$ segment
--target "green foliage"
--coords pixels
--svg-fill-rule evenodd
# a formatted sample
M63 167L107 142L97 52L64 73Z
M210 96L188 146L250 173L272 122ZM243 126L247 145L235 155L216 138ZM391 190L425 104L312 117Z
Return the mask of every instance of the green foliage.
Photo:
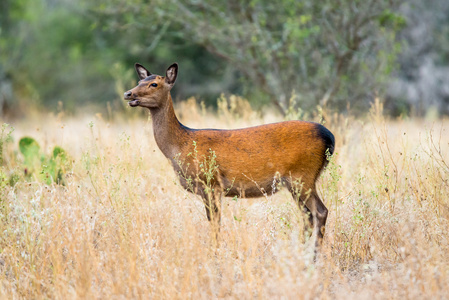
M5 150L5 146L12 141L12 135L11 135L14 130L15 129L8 124L4 123L1 128L0 135L0 220L2 220L8 213L7 207L5 201L8 191L8 184L11 184L11 178L13 181L17 179L12 176L9 181L6 169L4 166L5 158L4 160Z
M393 12L389 9L385 9L379 16L378 19L380 26L385 27L387 28L391 26L397 30L403 29L405 27L406 23L406 22L405 18L397 13Z
M19 148L24 158L24 172L27 178L30 178L34 175L47 184L50 184L54 182L60 184L64 184L64 176L70 167L70 160L65 150L58 146L55 146L51 155L46 156L42 151L38 143L32 137L24 137L19 142Z
M52 177L51 177L56 183L63 184L64 182L63 176L68 170L69 165L70 167L70 161L67 154L65 150L58 146L55 146L52 152L52 155L49 161L49 168L48 168Z
M4 123L1 128L0 137L0 167L4 166L3 165L4 159L4 149L6 144L12 141L12 135L11 135L14 130L15 129L8 124Z
M339 153L331 154L330 155L329 149L326 149L326 159L328 160L328 164L326 168L329 172L330 176L332 180L330 182L329 189L336 197L335 201L339 201L338 196L338 190L339 192L338 183L341 178L340 169L341 171L341 165L336 164L336 157Z
M390 51L394 45L395 33L403 22L395 11L400 1L357 1L295 1L285 0L274 2L263 0L255 0L250 3L206 0L194 1L182 1L178 0L156 1L158 17L173 24L168 30L176 27L184 39L192 40L196 43L203 46L211 53L225 60L241 73L246 92L250 95L257 95L257 101L270 100L284 115L289 114L289 100L293 90L300 91L298 106L307 109L313 108L318 104L324 106L328 104L338 108L344 108L349 103L366 107L372 98L372 90L382 90L386 82L385 78L391 71L390 63L396 53ZM144 17L153 9L146 2L136 0L129 6L120 0L119 3L131 11L137 6ZM151 29L154 24L147 24L142 20L141 25ZM381 53L391 53L388 57Z
M202 183L204 187L206 193L211 200L213 197L214 190L213 188L214 178L218 171L219 166L217 164L215 151L209 149L209 155L203 159L199 164L200 174L198 174L199 179Z
M31 174L35 170L39 168L40 164L44 161L45 158L41 152L39 144L31 137L23 137L19 142L19 149L24 157L24 164L27 168L26 173L30 172Z
M8 179L6 174L4 173L3 168L0 168L0 221L4 221L3 220L6 216L8 212L7 210L7 206L5 205L8 188Z
M339 182L341 178L341 165L337 164L336 159L338 153L331 154L327 148L326 150L326 159L328 160L328 164L326 168L329 174L331 179L327 188L333 197L334 198L330 200L333 202L333 210L335 211L336 219L339 220L340 212L340 208L344 201L340 198L339 191ZM337 229L340 225L339 222L336 222Z
M298 93L295 109L300 107L306 111L314 108L317 104L345 108L348 102L360 108L369 103L373 90L382 90L387 75L391 72L396 53L392 50L396 33L404 24L404 19L398 15L396 8L398 1L377 0L361 1L300 1L282 0L275 3L265 0L254 0L249 3L235 1L143 0L118 0L89 2L85 0L53 2L49 0L6 0L1 3L10 13L1 15L4 19L0 39L0 44L5 51L0 51L0 70L11 76L17 93L30 102L54 107L62 100L66 109L74 109L91 103L105 106L106 102L116 103L113 109L124 109L119 103L125 88L134 84L135 78L122 70L131 70L136 60L149 65L152 72L162 74L169 63L176 61L180 63L182 73L191 76L180 76L175 91L180 98L200 94L206 103L215 105L215 100L222 92L242 95L258 105L271 102L285 115L292 115L289 101L294 90Z
M45 105L46 109L55 110L60 101L66 110L73 110L94 104L110 112L127 108L121 98L124 91L135 84L136 78L131 66L137 61L148 65L151 71L162 75L169 64L175 61L180 63L182 73L173 92L176 99L199 95L206 104L215 106L220 94L234 94L245 97L257 108L270 102L289 119L303 117L318 105L339 110L366 111L374 95L384 96L386 87L399 70L408 80L419 75L415 66L426 59L415 60L423 47L418 45L399 66L396 61L398 56L408 50L398 40L397 33L406 27L411 28L415 22L399 13L400 0L334 1L300 1L282 0L275 2L264 0L240 1L184 0L102 0L96 1L2 0L0 6L0 115L5 102L12 106L12 99L23 105ZM440 15L432 20L432 26L419 32L431 32L428 48L436 49L432 55L437 65L448 63L448 26L444 18L447 5L440 0L427 5L415 0L410 6L426 7L426 13L438 11ZM2 101L2 85L10 82L16 96ZM395 96L390 105L395 105L399 97ZM404 106L401 101L397 110L402 111ZM406 110L411 100L406 99ZM442 93L446 90L441 84Z

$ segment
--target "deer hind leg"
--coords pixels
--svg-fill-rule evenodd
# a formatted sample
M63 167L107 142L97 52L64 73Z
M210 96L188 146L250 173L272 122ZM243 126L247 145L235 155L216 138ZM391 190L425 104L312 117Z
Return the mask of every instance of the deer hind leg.
M327 219L328 211L326 207L321 200L314 189L310 194L309 198L306 202L305 206L309 209L312 214L313 222L313 233L316 237L315 247L317 248L321 246L325 230L325 224Z
M316 236L315 251L322 243L325 229L325 225L328 213L327 209L319 197L314 187L312 188L308 188L307 185L301 185L299 189L297 185L290 183L288 187L299 207L299 208L303 210L307 217L309 228L312 229L312 236Z
M306 205L306 202L309 196L310 195L306 195L306 193L301 193L301 191L296 188L289 188L294 200L297 204L299 208L303 211L305 218L306 222L305 227L305 231L310 233L313 229L313 225L314 225L312 212L310 210Z

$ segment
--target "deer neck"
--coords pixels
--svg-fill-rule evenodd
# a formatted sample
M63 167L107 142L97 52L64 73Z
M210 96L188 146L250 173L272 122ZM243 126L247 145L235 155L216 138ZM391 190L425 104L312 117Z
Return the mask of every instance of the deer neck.
M187 128L180 123L176 117L170 93L168 93L167 98L163 101L164 105L158 108L150 108L151 116L152 116L154 137L157 144L161 151L167 158L172 159L181 152L181 144Z

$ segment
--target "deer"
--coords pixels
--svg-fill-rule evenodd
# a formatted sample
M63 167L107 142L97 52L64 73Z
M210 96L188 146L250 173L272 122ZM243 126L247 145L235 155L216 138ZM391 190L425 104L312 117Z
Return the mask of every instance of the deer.
M247 198L260 197L280 190L279 185L288 189L301 210L305 213L306 223L315 239L315 253L322 243L328 211L317 192L316 183L321 173L328 163L328 157L333 154L335 145L334 135L325 127L318 123L303 121L287 121L233 130L219 129L193 129L183 125L176 116L170 91L173 87L178 75L178 64L174 63L167 68L165 76L153 74L140 64L136 63L135 67L139 80L137 86L124 93L124 97L130 107L141 107L149 109L151 116L155 141L164 156L170 160L183 188L201 197L205 206L207 219L219 230L221 219L221 200L222 196ZM205 171L206 166L213 166Z

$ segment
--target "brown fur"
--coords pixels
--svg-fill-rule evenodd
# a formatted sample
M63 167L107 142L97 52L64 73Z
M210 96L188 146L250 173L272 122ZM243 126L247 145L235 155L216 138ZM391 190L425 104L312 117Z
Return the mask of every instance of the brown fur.
M141 80L138 86L125 93L125 99L130 101L130 106L140 106L149 108L153 119L154 137L159 147L166 157L170 159L182 185L204 198L208 219L220 222L220 196L260 197L266 193L273 193L277 191L277 185L281 184L287 187L303 209L309 213L309 220L317 237L317 246L321 243L328 211L317 194L315 185L320 173L327 163L326 149L332 154L334 146L334 136L320 124L300 121L290 121L234 130L205 129L201 130L190 129L179 122L174 112L170 91L176 79L178 67L176 63L168 68L165 77L153 75L140 65L136 64L136 70ZM204 185L206 179L200 165L210 161L214 153L216 157L217 171L209 185L213 188L213 193ZM189 183L188 178L193 179L193 183ZM299 180L300 186L294 184Z

